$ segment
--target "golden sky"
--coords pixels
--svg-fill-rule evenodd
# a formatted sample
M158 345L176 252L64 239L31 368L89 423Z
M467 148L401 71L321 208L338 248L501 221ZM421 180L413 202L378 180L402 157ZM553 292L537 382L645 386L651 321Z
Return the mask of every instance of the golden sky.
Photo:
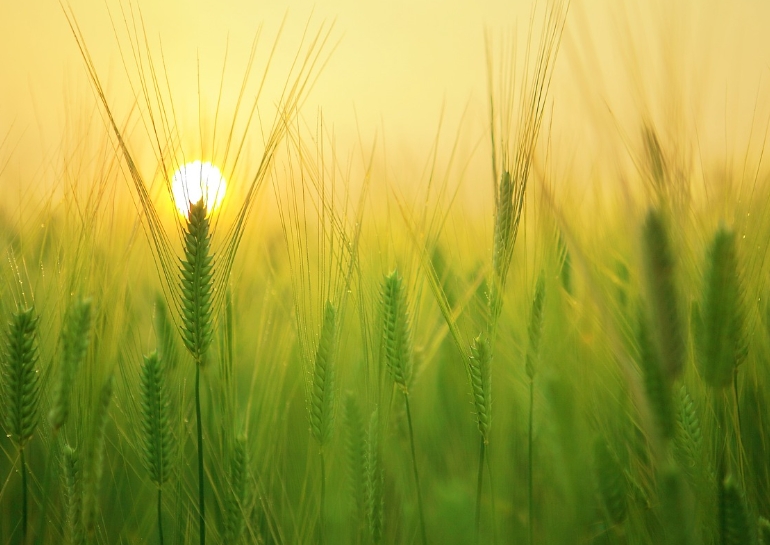
M322 107L327 124L333 125L341 147L352 146L358 127L367 138L379 131L395 153L426 158L443 108L448 139L454 136L461 114L468 107L465 128L471 142L485 137L487 97L484 33L516 32L522 44L531 14L530 2L503 0L391 0L384 2L361 0L248 0L134 0L141 10L150 43L157 56L161 42L178 113L184 128L195 131L197 116L196 62L199 58L204 113L212 113L226 46L229 42L227 89L234 94L256 28L264 26L256 65L260 67L284 17L286 21L275 62L271 82L280 84L308 19L312 28L333 22L332 42L337 45L306 106L311 114ZM770 4L765 0L573 0L552 87L554 146L567 157L583 155L589 144L596 154L625 137L636 139L640 120L646 114L672 139L683 130L723 154L738 154L747 147L752 118L762 134L769 113L770 43ZM41 166L66 144L72 147L73 119L87 114L94 103L84 68L58 0L0 2L0 142L0 167L8 162L3 179L40 177ZM127 45L118 0L72 0L70 4L116 111L124 116L131 101L118 44ZM118 24L119 39L113 32L108 7ZM268 87L268 102L278 89Z

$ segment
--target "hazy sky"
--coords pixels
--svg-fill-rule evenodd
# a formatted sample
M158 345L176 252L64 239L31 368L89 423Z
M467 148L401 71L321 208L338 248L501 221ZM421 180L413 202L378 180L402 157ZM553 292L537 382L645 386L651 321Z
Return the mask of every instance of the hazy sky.
M197 108L196 59L200 59L204 113L213 111L226 45L229 41L227 89L234 94L252 39L260 23L264 28L256 66L261 66L283 18L287 16L271 82L280 84L307 21L312 29L333 22L332 44L338 44L308 103L309 112L321 107L343 143L353 139L357 124L366 136L382 129L394 148L425 158L443 106L450 137L467 105L466 129L472 140L483 137L486 123L486 69L484 51L484 28L494 35L517 29L522 43L531 11L529 2L505 0L392 0L381 2L363 0L271 1L135 0L135 6L141 8L151 47L158 54L161 41L179 116L188 120L182 125L194 130ZM577 148L606 137L608 132L633 129L645 112L664 125L677 117L697 122L700 136L718 146L739 148L758 101L758 115L767 117L770 68L770 3L764 0L691 0L667 1L573 0L552 90L555 144L573 154ZM0 1L0 139L7 137L0 151L0 166L10 158L10 169L25 177L40 158L53 155L66 137L64 126L93 100L81 60L58 0ZM119 0L72 0L70 6L80 25L99 72L119 113L126 114L130 100L118 44L129 45L123 28L115 38L108 8L121 26Z

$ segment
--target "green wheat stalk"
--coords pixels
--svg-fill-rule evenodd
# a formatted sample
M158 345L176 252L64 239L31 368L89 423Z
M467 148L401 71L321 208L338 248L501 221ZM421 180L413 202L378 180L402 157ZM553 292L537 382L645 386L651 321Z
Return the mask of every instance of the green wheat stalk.
M354 506L355 521L358 526L356 533L357 536L366 512L365 487L366 475L365 471L366 451L366 434L360 409L353 392L348 392L345 397L344 409L345 419L345 439L344 443L347 462L346 466L348 475L348 485Z
M159 543L163 545L164 541L162 522L162 487L171 472L170 466L173 453L173 441L169 416L169 399L165 379L164 370L157 352L154 352L144 358L140 378L140 407L142 431L141 439L142 451L145 465L152 481L158 487L157 500L157 508Z
M417 494L422 544L427 545L427 540L422 495L416 458L413 427L409 399L409 386L412 374L412 340L406 295L402 279L398 271L394 270L383 278L381 290L381 303L383 319L383 343L387 367L394 381L402 391L404 396L409 433L413 470Z
M7 433L18 450L20 459L22 484L22 536L26 539L28 527L28 507L27 464L25 458L25 446L32 436L38 422L38 409L40 394L40 382L36 365L38 361L37 332L38 320L32 307L24 310L14 313L8 327L3 350L0 354L0 404L2 408L2 420Z
M182 320L181 334L183 342L196 363L195 394L196 422L197 427L199 532L200 545L205 545L206 532L205 509L205 480L202 421L200 397L200 373L207 360L207 352L213 339L213 281L215 261L211 251L210 219L203 199L190 205L184 237L184 255L180 269L180 289L182 296L181 314Z

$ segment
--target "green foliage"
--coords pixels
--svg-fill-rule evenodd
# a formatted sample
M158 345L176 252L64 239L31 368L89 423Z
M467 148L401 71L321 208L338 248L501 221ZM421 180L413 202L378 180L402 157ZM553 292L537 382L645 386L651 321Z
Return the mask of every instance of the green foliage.
M713 239L708 251L702 302L693 308L693 324L698 352L698 360L701 376L711 387L719 389L728 386L738 365L745 359L747 348L744 330L744 314L741 282L734 233L721 225Z
M383 344L386 363L393 380L406 391L410 382L412 373L412 346L411 331L405 289L399 271L395 270L384 277L381 289L381 303L383 319Z
M211 249L210 230L210 219L203 198L197 203L191 204L184 236L184 256L180 269L182 313L182 338L185 346L195 360L196 364L205 365L208 350L213 338L213 322L212 318L213 300L213 279L215 263Z
M48 417L49 421L55 432L66 422L70 409L70 399L76 374L86 355L89 342L92 309L90 299L78 299L70 307L67 312L62 329L61 338L61 355L57 378L53 386L53 392L51 406Z
M32 307L13 314L6 336L3 349L0 355L0 401L2 413L2 420L7 433L12 439L18 448L22 448L32 436L38 421L38 409L40 390L40 382L36 365L38 361L38 352L36 334L38 320Z
M331 302L327 301L325 306L322 326L313 368L313 376L310 399L310 415L311 429L314 437L321 446L325 445L332 436L334 428L334 407L335 393L334 388L335 360L337 348L337 311Z
M479 431L485 444L488 444L488 437L491 424L492 411L491 382L491 363L492 355L489 341L480 335L474 339L471 349L471 357L469 363L474 402L476 410L476 418Z
M157 486L161 486L167 479L170 473L173 453L173 440L169 415L169 399L163 367L157 353L153 352L149 356L145 356L141 371L140 383L141 441L144 457L144 462L152 480Z
M758 525L759 531L759 545L770 545L770 521L763 517L759 517Z

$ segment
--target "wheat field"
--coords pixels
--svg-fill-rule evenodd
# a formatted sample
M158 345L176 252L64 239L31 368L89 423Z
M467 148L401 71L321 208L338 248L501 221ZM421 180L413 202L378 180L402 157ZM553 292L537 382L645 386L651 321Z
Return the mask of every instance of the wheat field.
M764 61L753 64L759 83L742 87L719 72L731 59L695 48L709 23L703 3L659 4L657 30L633 18L641 3L625 2L628 11L605 11L618 35L586 37L601 17L588 0L542 0L519 10L518 27L488 27L477 35L483 97L452 110L451 94L432 98L442 113L415 131L428 137L421 148L392 142L387 125L367 127L371 112L356 118L355 132L335 121L314 93L334 88L334 55L348 55L339 23L318 17L283 20L290 38L259 28L238 67L225 56L214 73L197 66L191 90L175 87L174 51L157 46L140 2L108 2L109 41L97 41L83 11L65 2L54 6L77 59L80 93L62 100L64 130L42 167L28 162L15 124L0 125L0 325L0 544L613 544L770 545L770 266L768 262L770 175L764 156L770 118ZM600 73L593 63L614 39L625 71ZM108 71L101 55L108 42L117 62ZM770 22L761 8L741 16ZM676 57L689 44L699 54Z

